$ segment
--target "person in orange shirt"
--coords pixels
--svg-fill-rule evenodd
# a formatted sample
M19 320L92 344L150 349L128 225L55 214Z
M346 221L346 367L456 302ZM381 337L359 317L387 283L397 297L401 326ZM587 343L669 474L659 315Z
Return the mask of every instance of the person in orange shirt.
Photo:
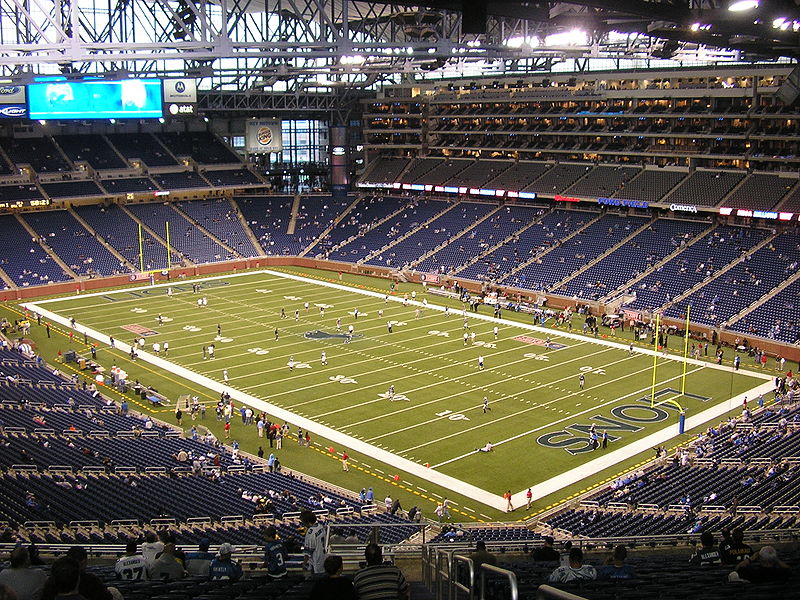
M510 512L514 510L512 503L512 497L511 490L508 490L504 495L503 493L503 498L507 500L507 512Z

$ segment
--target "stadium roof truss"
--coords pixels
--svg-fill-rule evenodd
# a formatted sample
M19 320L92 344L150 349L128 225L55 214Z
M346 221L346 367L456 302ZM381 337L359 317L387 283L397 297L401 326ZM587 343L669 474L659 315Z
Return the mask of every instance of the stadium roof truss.
M0 0L0 75L22 82L37 74L100 74L123 77L133 75L196 77L204 90L330 91L334 87L369 88L381 82L460 76L515 74L550 71L562 64L562 70L586 70L592 60L603 60L603 68L650 67L652 61L684 61L670 66L800 56L800 13L792 0L761 0L760 13L742 16L730 11L717 0L577 0L573 3L470 0L431 0L421 3L374 0L369 2L336 0ZM486 33L466 34L462 30L475 28L473 14L464 28L463 10L480 13L478 28Z

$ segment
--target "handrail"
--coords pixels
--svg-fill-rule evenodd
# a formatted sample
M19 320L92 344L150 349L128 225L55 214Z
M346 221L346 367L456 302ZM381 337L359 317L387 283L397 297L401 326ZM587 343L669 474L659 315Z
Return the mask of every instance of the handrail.
M548 585L540 585L537 590L537 594L536 596L537 600L586 600L585 598L553 587Z
M518 587L516 574L512 571L484 563L481 565L480 574L480 584L479 589L480 591L479 600L487 600L486 591L486 582L488 575L493 573L507 577L509 582L510 600L518 600L519 596L518 591Z
M451 576L451 590L450 597L454 598L458 597L458 589L466 593L468 600L473 600L474 596L475 582L475 570L473 560L465 556L456 554L452 556L452 566L450 570ZM459 581L459 564L466 565L468 576L468 582L465 584Z

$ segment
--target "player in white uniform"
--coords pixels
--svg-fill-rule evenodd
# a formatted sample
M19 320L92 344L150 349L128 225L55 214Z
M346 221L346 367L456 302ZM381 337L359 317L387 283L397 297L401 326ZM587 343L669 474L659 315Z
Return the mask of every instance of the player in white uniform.
M487 411L491 411L491 409L489 406L489 402L488 397L484 396L483 401L483 411L484 415Z
M395 394L395 389L394 385L390 385L387 394L389 400L393 402Z
M328 364L326 352L322 350L321 355L321 365L325 366Z
M478 365L480 370L483 370L484 368L484 358L483 356L479 356L478 359Z

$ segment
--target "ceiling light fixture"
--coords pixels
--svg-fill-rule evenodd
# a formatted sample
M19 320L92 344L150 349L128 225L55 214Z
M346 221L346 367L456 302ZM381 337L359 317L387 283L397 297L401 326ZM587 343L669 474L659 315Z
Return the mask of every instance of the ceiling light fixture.
M759 0L730 0L728 6L728 10L734 12L741 12L750 10L759 7Z

